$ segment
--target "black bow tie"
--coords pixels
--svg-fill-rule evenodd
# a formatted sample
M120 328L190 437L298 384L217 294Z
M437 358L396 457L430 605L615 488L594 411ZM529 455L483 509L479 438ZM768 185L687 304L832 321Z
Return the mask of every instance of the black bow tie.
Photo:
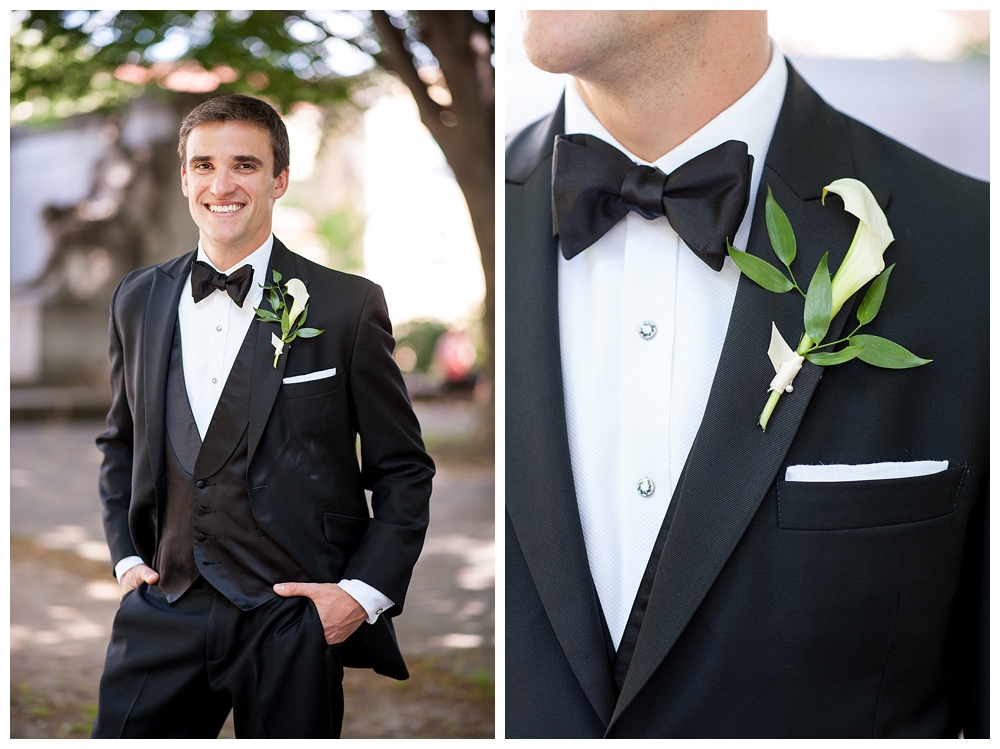
M235 303L241 308L251 288L253 276L253 267L249 264L245 265L228 275L218 272L204 261L193 261L191 281L193 298L196 303L206 298L217 289L226 291Z
M727 253L726 241L733 241L748 203L753 159L745 142L728 141L686 162L668 175L653 166L638 165L616 148L594 136L577 134L557 136L553 164L553 228L560 241L564 256L569 260L597 241L631 210L648 219L666 216L671 226L692 250L715 271L721 270Z

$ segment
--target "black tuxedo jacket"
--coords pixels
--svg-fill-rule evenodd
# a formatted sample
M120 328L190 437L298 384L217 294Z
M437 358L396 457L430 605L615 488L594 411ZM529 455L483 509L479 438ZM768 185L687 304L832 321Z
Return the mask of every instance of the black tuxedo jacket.
M257 526L284 548L315 582L337 582L344 578L359 578L388 596L396 605L372 625L364 624L339 649L345 665L369 667L399 679L407 676L389 618L402 611L407 587L424 539L434 466L425 450L402 378L391 356L394 343L381 288L362 278L333 271L293 254L275 238L266 279L253 279L270 285L272 268L280 272L284 282L299 277L309 290L308 325L325 331L316 338L294 340L274 365L271 335L277 324L251 323L258 340L249 409L247 488ZM166 497L165 449L165 408L166 378L179 297L188 290L192 253L166 263L133 271L118 287L111 302L110 341L112 403L106 432L97 439L104 456L99 483L105 529L114 562L135 554L150 565L157 547ZM230 455L203 450L195 467L195 478L212 475ZM336 367L334 377L284 385L281 379ZM372 490L370 514L364 490ZM356 436L362 435L359 466Z
M668 513L673 515L631 665L620 693L615 687L575 498L564 411L557 311L557 244L552 235L550 185L553 138L563 128L561 110L509 139L507 152L506 555L506 736L788 737L988 735L988 316L988 185L955 174L828 107L790 67L787 93L767 157L747 250L774 263L763 216L767 185L788 215L798 239L797 276L809 278L825 251L836 270L858 225L837 200L820 204L821 188L840 177L860 178L879 196L897 240L887 249L887 263L897 262L881 313L865 331L887 337L934 362L902 372L875 368L857 360L825 370L807 363L762 434L757 422L773 372L766 354L772 321L793 341L802 330L802 298L796 294L775 295L742 278L705 415ZM784 481L786 465L947 459L950 469L936 476L864 482L803 484ZM850 302L834 320L830 333L849 333L856 323Z

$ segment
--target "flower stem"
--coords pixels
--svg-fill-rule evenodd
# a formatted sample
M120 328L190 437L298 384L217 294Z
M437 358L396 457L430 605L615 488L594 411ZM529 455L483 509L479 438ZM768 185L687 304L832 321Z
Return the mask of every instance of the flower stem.
M762 431L766 431L767 424L781 395L781 391L772 390L770 393L769 398L760 416L759 421Z

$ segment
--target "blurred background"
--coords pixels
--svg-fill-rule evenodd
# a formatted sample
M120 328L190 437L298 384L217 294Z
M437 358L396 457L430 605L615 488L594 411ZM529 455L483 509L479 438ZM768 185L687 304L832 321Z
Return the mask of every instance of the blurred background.
M282 113L291 138L291 188L274 210L274 233L295 251L329 267L366 276L384 288L397 342L396 356L439 471L431 507L432 524L397 631L413 677L402 684L353 669L346 676L345 737L493 737L494 672L494 548L493 415L495 35L493 11L13 11L11 13L10 269L11 527L11 737L88 736L117 594L103 537L96 488L100 455L94 444L108 406L107 320L110 294L131 269L169 259L196 247L197 233L180 190L177 130L182 117L205 98L229 92L263 97Z
M989 180L989 11L915 11L884 8L840 9L835 7L788 9L768 11L769 34L807 82L833 106L955 170L983 180ZM565 84L564 77L543 73L529 64L521 50L519 17L516 11L499 12L504 56L505 134L518 129L553 110Z

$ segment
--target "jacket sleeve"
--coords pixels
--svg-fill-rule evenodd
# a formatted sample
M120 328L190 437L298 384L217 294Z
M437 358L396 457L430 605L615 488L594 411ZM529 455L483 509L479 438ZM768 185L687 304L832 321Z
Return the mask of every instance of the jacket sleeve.
M104 527L113 565L123 558L137 554L129 532L128 516L132 490L131 486L134 442L132 414L127 393L123 350L116 312L116 304L121 287L121 283L112 295L109 328L109 346L111 405L107 418L107 430L97 438L97 446L104 455L100 470L99 489Z
M394 344L389 318L381 288L374 284L364 302L354 343L349 381L352 409L361 445L362 484L370 491L373 517L358 548L352 557L344 576L364 581L395 602L394 615L401 611L413 567L421 550L429 518L428 508L434 465L424 448L417 420L413 412L401 374L392 356Z

